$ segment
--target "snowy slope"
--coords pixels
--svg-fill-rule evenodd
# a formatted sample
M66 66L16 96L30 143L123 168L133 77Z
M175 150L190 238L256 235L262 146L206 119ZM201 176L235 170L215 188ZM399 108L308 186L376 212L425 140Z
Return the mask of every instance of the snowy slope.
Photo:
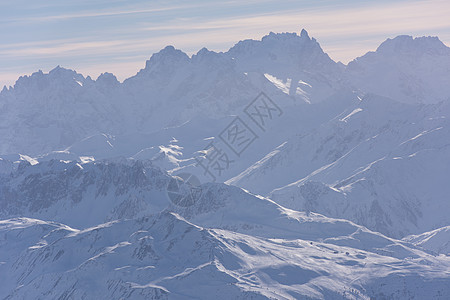
M344 231L328 234L330 238L317 241L295 238L304 234L290 230L291 238L281 238L278 231L266 231L267 237L250 236L230 230L201 227L186 221L175 213L162 213L152 216L130 220L118 220L82 230L78 230L61 224L24 218L4 220L0 224L2 253L0 257L2 274L9 274L0 289L0 295L15 299L34 297L58 298L62 297L126 299L176 299L190 297L207 298L262 299L271 298L286 299L303 298L320 299L353 299L426 297L433 299L446 299L448 295L450 262L448 257L435 257L405 244L376 235L347 222L356 231L348 236ZM309 221L295 218L298 213L290 211L291 217L302 226L313 228L335 220L312 216ZM368 250L359 249L359 244L365 244Z
M375 244L366 236L373 236L380 246L389 244L393 241L345 220L330 219L317 214L294 211L285 208L269 199L251 194L239 188L222 184L207 183L200 186L193 204L186 207L174 205L168 196L167 191L171 177L152 165L146 165L139 161L120 160L113 162L90 162L85 164L50 161L32 166L23 162L17 170L10 175L1 177L1 215L4 220L13 217L25 217L56 221L77 228L83 229L102 223L122 219L133 219L166 211L173 211L200 226L225 229L258 236L280 238L299 238L318 241L333 238L342 245L358 245L360 249L375 250ZM354 239L348 240L336 237L352 235Z
M450 226L446 226L429 232L423 233L419 235L412 235L404 238L404 240L409 242L417 246L423 247L425 249L430 250L436 253L438 253L450 255Z
M35 297L57 298L61 297L148 298L212 297L223 298L276 298L292 299L300 297L340 299L355 299L386 296L397 297L419 296L425 291L433 289L435 299L445 299L448 294L450 262L448 257L436 257L418 249L409 243L392 239L345 220L332 219L316 214L289 210L268 199L250 194L239 188L222 184L203 184L193 207L179 207L172 204L162 190L167 187L169 177L154 167L137 162L122 160L104 162L70 163L52 160L33 165L23 161L11 175L2 175L1 184L2 221L0 221L0 274L9 274L0 288L0 296L15 299Z
M108 221L112 219L136 217L146 213L156 213L167 207L169 200L166 195L166 189L169 177L159 169L151 166L146 166L145 162L119 159L115 161L93 162L83 163L52 160L34 165L24 162L11 174L0 176L0 215L2 219L25 216L64 223L79 228L84 228Z
M415 234L448 225L448 185L446 181L450 174L449 164L445 163L450 155L448 142L450 113L448 104L422 106L406 105L369 95L356 105L349 106L344 113L308 135L291 139L268 156L228 182L245 188L260 194L270 194L273 199L288 207L298 210L310 210L334 217L348 219L390 236L403 237L409 234Z

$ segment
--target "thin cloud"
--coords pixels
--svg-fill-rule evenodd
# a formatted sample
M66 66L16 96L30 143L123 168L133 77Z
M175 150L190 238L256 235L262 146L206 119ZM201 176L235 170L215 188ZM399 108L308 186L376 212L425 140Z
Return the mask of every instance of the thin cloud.
M219 29L225 29L236 30L237 34L256 29L266 31L281 31L291 28L297 30L301 27L305 27L322 36L333 36L337 34L348 37L357 35L378 34L388 34L403 31L422 31L438 29L446 29L450 27L448 19L450 12L450 1L424 1L412 2L407 5L403 4L374 5L351 9L330 10L326 8L320 9L310 9L300 12L282 11L238 18L226 18L201 22L198 18L165 25L148 25L141 30L150 31L210 30Z
M17 19L13 21L25 21L30 22L37 21L41 21L66 20L78 18L88 18L97 17L114 16L135 14L152 13L166 11L176 10L183 9L187 8L187 6L174 6L172 7L164 7L148 9L126 10L113 11L95 12L90 12L92 11L78 13L68 14L54 15L39 17L33 17Z
M145 14L160 12L175 11L190 9L195 8L202 8L214 6L219 5L216 3L194 3L179 5L173 5L171 6L166 3L164 6L148 8L149 4L144 7L137 7L134 9L130 9L128 4L126 8L112 10L96 11L85 11L68 14L57 14L45 16L34 17L30 16L25 18L10 19L9 21L32 22L41 22L58 20L62 20L67 21L71 19L84 18L109 17L128 15ZM234 1L224 1L219 4L223 6L227 5L238 4ZM269 3L269 0L265 1Z
M432 31L449 28L446 16L450 15L450 3L443 1L421 1L410 4L406 9L403 5L397 4L385 5L381 7L373 6L354 9L333 11L325 10L310 10L298 13L288 12L267 14L237 18L226 18L199 23L197 18L167 25L140 28L144 31L168 31L165 36L142 38L128 38L109 41L71 42L57 40L46 46L34 46L17 49L0 50L1 55L15 56L22 57L28 55L49 56L70 54L77 52L87 55L98 53L110 53L125 54L130 51L139 51L176 43L182 48L202 47L205 43L211 45L231 45L238 40L244 38L257 38L271 31L299 31L300 27L306 27L322 42L328 38L343 37L347 40L376 34L389 35L401 32L407 33L417 31ZM431 8L437 3L444 4L440 6L440 10L434 13Z

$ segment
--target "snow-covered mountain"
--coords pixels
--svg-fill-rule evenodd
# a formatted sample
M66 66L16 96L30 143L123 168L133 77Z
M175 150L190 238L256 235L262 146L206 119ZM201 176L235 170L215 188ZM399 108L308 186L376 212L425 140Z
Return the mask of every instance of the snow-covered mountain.
M449 73L450 67L450 48L445 45L436 37L422 37L414 38L410 36L399 36L393 39L389 39L382 43L375 52L370 52L349 63L346 69L346 77L351 85L359 89L394 99L401 102L412 103L436 103L442 101L448 101L450 97Z
M289 210L268 199L252 195L238 188L221 184L205 184L194 205L186 208L173 206L160 192L160 182L168 177L153 167L144 167L138 163L123 161L114 164L90 163L83 164L83 171L73 163L53 162L53 169L61 170L54 178L45 173L41 164L21 166L13 178L24 178L23 194L11 199L7 208L9 215L46 216L62 222L57 222L21 217L0 221L0 269L2 274L8 274L0 289L1 296L14 299L34 297L60 298L64 297L152 298L203 297L207 296L242 298L331 298L367 299L380 297L407 298L413 295L420 297L427 295L441 300L448 296L450 258L446 256L437 257L418 248L407 242L391 239L345 220L332 219L316 214ZM96 191L88 195L81 193L82 199L71 199L60 191L48 188L57 184L43 184L41 180L65 180L64 173L83 172L83 176L75 175L66 188L72 196L81 178L89 178L91 184L86 183L86 190ZM44 202L38 197L29 200L29 205L16 205L31 192L39 196L43 194L52 201ZM134 195L142 195L141 206L129 199Z
M79 228L83 228L116 219L136 217L143 213L148 214L160 212L168 205L168 199L166 193L168 182L168 175L156 168L146 168L142 161L130 161L124 160L84 163L53 160L33 165L23 161L14 172L0 177L0 200L1 198L0 215L2 219L23 216L55 221Z
M113 222L82 230L77 230L61 224L30 219L15 219L0 221L2 253L2 272L8 273L0 289L1 295L13 299L41 297L52 298L166 299L199 298L265 299L270 298L284 299L305 298L349 299L408 298L412 297L436 299L445 299L448 295L449 278L446 274L450 263L448 257L434 257L419 250L412 249L395 242L374 252L359 250L326 242L314 242L298 239L274 239L260 238L221 229L199 227L172 213L165 213L151 218ZM399 258L390 256L394 252L402 253ZM402 259L409 254L411 259Z
M299 37L296 33L285 33L277 34L272 32L260 41L250 40L241 41L229 50L226 54L234 59L239 69L247 73L264 74L265 77L284 93L292 97L308 103L312 103L320 101L328 97L341 87L339 83L340 78L344 69L344 65L334 62L321 48L319 44L314 38L310 38L307 32L303 29Z
M338 82L344 67L334 62L322 50L316 40L309 37L305 30L301 35L284 33L278 34L271 33L260 41L242 41L225 53L217 53L203 49L191 57L170 45L152 56L143 69L134 76L121 83L111 74L105 73L95 80L59 66L46 74L41 71L20 78L14 86L0 92L0 135L2 139L0 154L22 153L30 155L37 155L56 150L62 150L76 142L96 134L122 135L139 132L148 133L167 127L178 126L200 115L215 119L238 113L261 91L276 99L279 105L290 105L300 102L316 102L328 97L341 87Z
M287 299L450 299L449 219L450 137L450 49L436 38L400 36L383 42L378 49L352 61L347 66L333 61L304 29L301 33L271 33L260 40L240 41L228 51L217 53L204 48L191 57L171 45L154 54L136 75L120 83L113 74L105 73L95 80L59 66L47 74L41 71L19 78L14 87L4 88L0 95L0 279L0 298L12 299L35 298L182 299L186 298ZM239 153L231 144L235 122L243 123L252 141ZM194 174L202 185L188 187L190 200L182 204L172 197L184 193L181 174ZM207 163L211 169L203 169L198 163ZM216 171L214 181L207 171ZM218 162L228 164L221 170Z
M449 191L447 182L450 175L448 160L450 156L449 140L450 134L448 121L450 117L448 104L426 106L406 105L394 102L374 96L368 96L359 103L349 106L345 112L308 135L293 138L239 175L228 182L243 187L260 194L268 195L273 199L288 207L299 210L309 210L335 217L348 219L390 236L403 237L409 234L417 234L447 225L449 220L446 212L450 210L448 198Z

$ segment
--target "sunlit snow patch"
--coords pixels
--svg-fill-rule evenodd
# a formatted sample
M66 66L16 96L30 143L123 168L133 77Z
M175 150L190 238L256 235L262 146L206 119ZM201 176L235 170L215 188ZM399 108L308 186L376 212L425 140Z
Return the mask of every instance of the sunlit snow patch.
M26 155L19 154L20 156L20 160L23 161L21 160L29 162L31 165L35 165L38 164L38 161Z
M291 84L291 79L288 78L285 83L280 79L276 78L276 77L269 74L265 73L264 76L279 89L284 93L288 95L289 95L290 88Z
M345 122L347 122L349 118L356 114L357 113L363 111L363 109L359 108L355 108L357 109L354 109L351 113L344 117L345 118L340 119L340 121Z
M95 161L94 157L90 156L80 156L80 160L82 164L89 163Z

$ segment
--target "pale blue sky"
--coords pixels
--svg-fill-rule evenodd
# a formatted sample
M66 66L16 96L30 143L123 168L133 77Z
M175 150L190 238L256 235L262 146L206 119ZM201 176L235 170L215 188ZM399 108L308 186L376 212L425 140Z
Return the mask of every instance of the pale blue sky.
M48 0L44 1L26 0L0 1L0 86L13 84L20 75L29 74L40 69L47 72L58 65L76 70L86 76L91 75L94 79L102 72L112 72L121 80L136 73L153 53L170 44L192 55L203 47L218 51L225 51L240 40L248 38L258 39L270 32L299 32L303 28L319 41L326 52L334 59L345 63L354 58L374 49L387 38L402 34L418 36L428 35L437 36L446 44L450 46L450 0L340 1L321 0L311 1L270 0L250 1L225 0L221 1L154 1L132 0Z

